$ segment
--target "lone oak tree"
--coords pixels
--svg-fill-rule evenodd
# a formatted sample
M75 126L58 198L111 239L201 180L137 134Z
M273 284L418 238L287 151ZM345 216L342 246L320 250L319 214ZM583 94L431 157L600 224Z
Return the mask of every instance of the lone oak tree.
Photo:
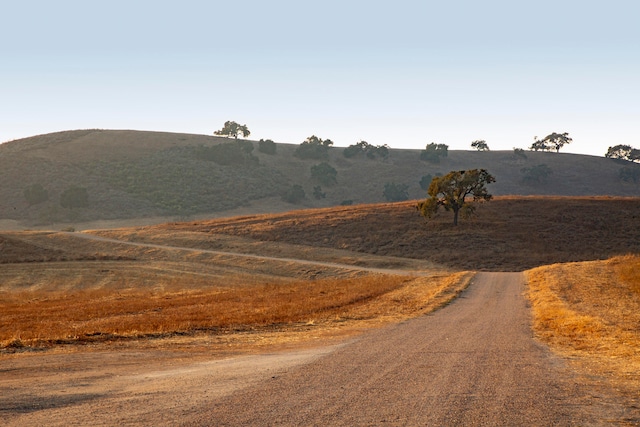
M243 138L249 136L250 132L246 125L241 125L234 121L226 121L222 129L214 132L215 135L233 137L237 140L239 134L241 133L243 136Z
M476 140L471 143L471 147L475 148L479 151L490 151L490 149L488 145L485 140Z
M452 171L443 176L433 178L429 187L428 192L429 197L424 201L418 203L417 208L421 214L426 218L432 218L436 213L441 205L447 211L453 211L454 215L454 225L458 225L458 220L459 212L462 211L464 217L469 217L475 212L475 206L470 202L466 200L468 196L472 196L474 202L481 200L489 201L493 196L487 192L486 185L495 182L495 178L484 169L474 169L463 171Z

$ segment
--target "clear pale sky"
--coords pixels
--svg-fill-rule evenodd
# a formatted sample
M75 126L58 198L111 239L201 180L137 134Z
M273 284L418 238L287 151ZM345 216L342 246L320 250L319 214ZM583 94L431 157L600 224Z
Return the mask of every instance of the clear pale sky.
M625 143L640 148L640 1L600 1L405 1L257 1L245 0L223 1L37 1L2 1L0 33L0 142L54 131L89 128L146 130L211 134L230 119L249 126L251 138L298 144L313 133L342 147L364 140L374 145L387 144L394 148L423 148L428 142L447 143L450 149L470 149L471 141L484 138L493 150L530 147L534 136L543 137L552 132L568 132L574 141L561 151L603 156L609 146Z

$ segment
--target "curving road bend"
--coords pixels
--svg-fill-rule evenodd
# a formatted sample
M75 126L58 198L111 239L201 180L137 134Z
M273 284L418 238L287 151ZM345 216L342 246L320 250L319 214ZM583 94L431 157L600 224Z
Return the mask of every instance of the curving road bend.
M523 295L524 279L522 273L479 273L465 293L449 306L432 314L369 334L318 359L229 395L221 397L184 413L180 424L194 426L274 426L278 425L315 426L534 426L602 425L608 417L605 406L593 404L595 397L576 382L562 361L533 339L530 324L530 313Z

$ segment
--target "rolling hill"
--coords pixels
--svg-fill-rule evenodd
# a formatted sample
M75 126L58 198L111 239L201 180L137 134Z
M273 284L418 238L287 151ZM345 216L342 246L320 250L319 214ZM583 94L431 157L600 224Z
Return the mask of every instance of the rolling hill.
M388 159L370 159L365 156L345 157L343 148L330 148L327 160L301 160L293 155L298 145L278 143L276 154L261 153L257 142L251 142L252 150L234 158L214 147L235 145L233 140L214 136L119 130L78 130L47 134L0 144L0 168L3 178L0 182L0 220L4 229L10 223L16 228L83 223L100 220L136 219L138 224L180 219L191 219L247 213L264 213L352 204L385 202L383 191L386 183L406 184L409 200L425 197L420 181L423 176L470 168L486 168L498 181L489 188L493 195L640 196L640 183L619 181L619 172L622 167L640 168L639 165L598 157L559 153L525 152L520 156L512 151L481 152L469 151L452 151L437 164L420 161L420 150L390 150ZM311 177L311 167L325 161L337 172L337 183L324 185ZM525 182L522 169L545 164L552 171L547 179L537 183ZM281 195L296 184L303 188L306 197L296 204L284 202ZM61 202L64 194L73 188L86 190L86 200L75 205ZM28 201L24 191L36 187L44 196Z

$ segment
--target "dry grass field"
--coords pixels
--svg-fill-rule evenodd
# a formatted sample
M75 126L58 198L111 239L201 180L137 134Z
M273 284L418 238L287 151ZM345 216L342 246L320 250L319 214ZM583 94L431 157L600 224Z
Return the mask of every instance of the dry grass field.
M640 198L583 197L499 197L479 208L477 216L455 228L446 212L428 223L418 215L413 202L328 208L77 233L33 231L0 233L0 354L56 348L56 352L105 346L179 346L190 340L205 342L208 349L242 349L352 334L361 330L422 315L450 301L468 285L473 270L527 271L537 335L553 348L574 360L585 375L596 380L613 379L615 386L632 394L640 388Z
M544 266L528 271L529 293L534 315L534 327L537 335L554 349L572 358L593 379L612 378L617 387L637 396L640 385L640 254L610 258L606 260Z
M293 256L326 261L328 265L265 258L261 259L160 246L136 246L80 238L70 233L48 232L13 232L0 235L2 254L0 269L0 352L29 351L63 345L90 344L155 339L174 340L179 337L234 335L236 341L255 341L257 336L280 332L288 340L300 340L332 330L339 334L401 320L428 312L450 300L467 285L471 275L438 269L427 263L389 257L361 256L344 251L319 250L314 258L313 249L282 244L262 244L236 238L213 237L199 233L188 241L182 233L160 235L163 245L182 246L213 246L239 252L258 251L271 256ZM393 267L403 274L380 274L360 270L358 265L373 268Z
M165 224L142 229L130 238L141 238L162 231L233 235L261 241L282 242L308 246L341 249L362 253L426 260L458 270L519 271L552 263L604 259L613 256L640 252L640 198L585 197L499 197L479 207L476 217L469 221L462 221L458 227L452 226L452 214L443 212L435 220L427 222L416 211L414 202L367 205L287 212L282 214L256 215L226 219Z

